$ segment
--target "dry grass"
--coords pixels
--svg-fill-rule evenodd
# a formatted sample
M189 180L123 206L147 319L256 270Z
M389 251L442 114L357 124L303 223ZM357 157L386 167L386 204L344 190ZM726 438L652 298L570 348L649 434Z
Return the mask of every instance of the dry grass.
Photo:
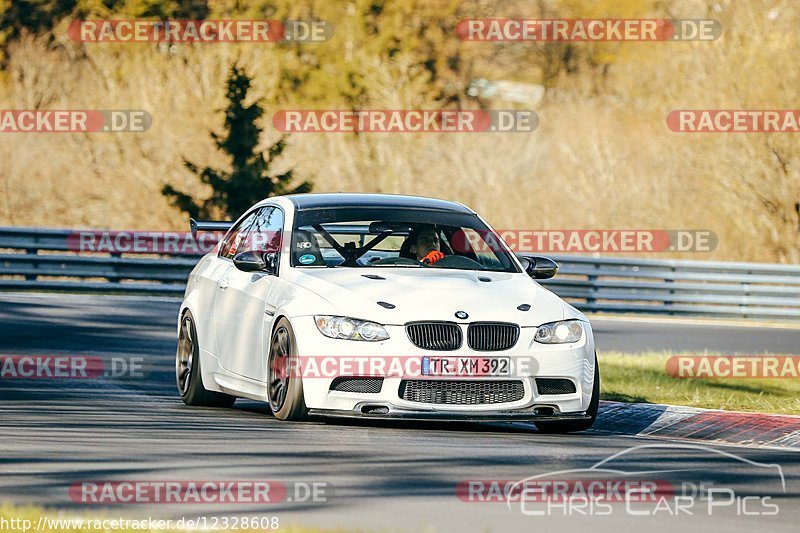
M721 244L715 253L683 255L697 259L800 262L800 240L794 203L800 201L800 171L796 134L678 134L668 131L664 120L669 110L685 108L795 109L799 77L793 52L800 44L794 21L800 19L800 7L793 0L719 1L674 1L669 15L676 18L714 17L724 24L724 38L712 43L627 43L616 51L618 60L604 79L584 73L564 79L541 103L539 129L531 134L294 134L283 162L316 183L316 191L354 191L420 194L463 201L483 214L496 228L553 229L611 228L708 229L717 233ZM9 49L11 69L0 82L0 108L41 108L148 109L155 122L145 134L14 134L0 137L0 224L153 229L184 228L187 217L169 206L158 192L165 181L201 193L180 160L184 156L203 164L224 164L207 133L221 125L224 77L229 64L238 57L256 77L254 91L266 104L264 145L277 138L268 116L293 102L290 95L279 95L276 65L283 53L279 48L227 45L180 46L173 55L149 45L120 45L55 48L29 37ZM399 65L360 58L360 70L370 84L370 108L432 107L418 96L418 78ZM519 68L506 73L507 79L519 78ZM336 40L320 46L344 46ZM78 61L81 50L89 57Z

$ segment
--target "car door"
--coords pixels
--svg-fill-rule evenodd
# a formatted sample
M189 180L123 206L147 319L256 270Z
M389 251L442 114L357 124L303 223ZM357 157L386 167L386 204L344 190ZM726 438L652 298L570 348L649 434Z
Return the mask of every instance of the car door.
M218 357L216 334L216 326L214 307L218 291L218 286L221 279L227 272L231 263L220 258L218 254L203 259L201 263L193 274L197 288L198 299L196 303L199 311L195 316L199 347Z
M275 308L269 301L270 290L278 278L275 273L259 272L244 272L233 267L226 273L226 287L220 289L216 308L225 323L221 330L218 342L221 363L224 368L234 373L254 379L264 380L264 337L270 331ZM266 206L258 212L236 254L245 251L258 251L264 254L273 253L280 254L284 217L280 208L273 206Z
M222 241L214 269L210 270L207 282L214 295L213 302L213 323L215 354L218 358L222 359L223 346L222 339L230 335L230 330L235 327L235 320L223 309L226 305L226 295L229 287L232 270L235 270L232 259L235 254L242 250L247 237L248 232L261 208L257 208L250 212L231 228Z

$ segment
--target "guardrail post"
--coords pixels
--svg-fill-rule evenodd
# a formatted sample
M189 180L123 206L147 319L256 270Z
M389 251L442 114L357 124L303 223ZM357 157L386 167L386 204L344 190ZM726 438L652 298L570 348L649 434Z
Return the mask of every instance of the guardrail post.
M111 278L107 278L110 282L115 283L120 283L120 274L118 270L118 266L115 261L112 265L112 271L115 277ZM110 254L112 259L120 259L122 256L121 252L117 251L112 251Z
M743 301L740 306L740 312L743 318L748 318L748 304L749 290L750 285L747 281L742 281L741 283L743 290ZM751 271L747 271L747 276L755 274Z
M598 276L596 275L590 274L586 276L590 286L590 294L593 295L597 292L598 288L597 289L596 283ZM596 298L592 297L587 297L587 305L592 305L596 303ZM600 268L600 264L595 264L594 269L596 270Z
M670 307L675 303L672 301L665 301L661 303L663 303L664 307ZM664 279L665 283L669 286L674 283L675 279ZM675 293L674 289L669 288L667 293L670 295L674 295ZM676 269L674 266L670 268L670 272L675 275ZM668 311L669 316L675 314L672 312Z
M27 256L28 255L38 255L38 248L27 248L25 252ZM25 274L25 281L36 281L38 276L35 274ZM33 261L34 268L38 269L39 264L37 261ZM38 238L34 238L34 243L38 242Z

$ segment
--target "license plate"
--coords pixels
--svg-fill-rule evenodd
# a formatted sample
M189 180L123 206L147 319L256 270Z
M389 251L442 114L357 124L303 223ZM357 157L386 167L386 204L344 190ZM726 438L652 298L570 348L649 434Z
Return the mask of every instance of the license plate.
M451 357L424 356L422 360L421 373L426 376L509 376L511 371L510 357Z

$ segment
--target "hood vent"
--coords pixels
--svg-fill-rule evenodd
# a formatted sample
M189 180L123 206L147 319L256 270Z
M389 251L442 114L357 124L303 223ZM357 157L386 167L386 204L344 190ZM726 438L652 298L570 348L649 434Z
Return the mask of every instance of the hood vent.
M396 306L393 304L386 302L382 301L378 301L377 304L387 309L394 309Z

